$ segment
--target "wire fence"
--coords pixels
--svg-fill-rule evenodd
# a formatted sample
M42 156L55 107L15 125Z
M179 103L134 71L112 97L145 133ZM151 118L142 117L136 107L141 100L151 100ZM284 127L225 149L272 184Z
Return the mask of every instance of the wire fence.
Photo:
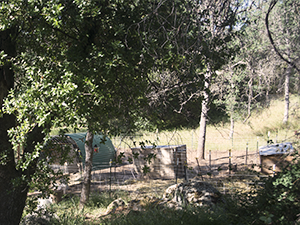
M194 178L208 182L217 187L223 193L233 193L236 189L241 188L241 184L236 184L236 181L228 182L223 182L224 177L229 177L233 180L241 180L241 177L247 180L242 182L243 184L243 188L248 189L253 185L253 179L257 179L257 175L253 175L253 174L244 170L246 160L245 155L237 155L233 154L226 157L220 157L216 154L211 154L208 160L197 160L198 162L196 166L192 167L187 164L183 168L176 163L172 165L165 165L160 167L166 171L166 166L168 166L167 171L175 175L167 178L165 176L159 177L155 176L153 177L151 173L145 175L142 173L137 171L134 164L125 161L120 164L113 163L106 169L92 171L92 178L91 189L95 191L106 191L110 192L123 191L133 192L137 194L154 193L157 195L162 195L164 190L170 185L186 181ZM82 186L82 173L77 173L71 176L69 186L67 192L80 193ZM258 160L256 154L249 154L247 157L249 163ZM140 181L146 182L147 187L136 188ZM161 182L162 180L164 184L157 185L157 182ZM244 171L243 174L239 172Z
M216 130L213 134L206 135L205 147L207 150L218 151L222 151L230 149L235 150L244 150L247 146L250 151L257 151L259 146L266 145L270 141L277 143L289 141L294 141L298 137L291 133L278 134L277 132L268 132L266 135L253 137L253 135L237 135L229 139L225 133L220 130ZM194 150L198 148L198 139L199 133L198 129L194 129L190 130L177 130L170 132L160 132L146 133L142 135L128 136L122 136L111 137L112 142L117 149L126 149L136 147L140 142L153 143L157 145L178 145L185 144L188 150Z
M275 142L289 141L293 143L297 141L297 136L290 136L289 138L277 135L264 137L248 138L239 138L229 139L211 136L207 138L205 159L197 159L197 130L189 130L191 131L180 132L176 131L172 132L165 132L136 136L122 136L110 138L114 145L118 150L116 153L125 152L125 156L121 163L112 162L108 165L105 165L106 169L94 170L92 173L92 189L97 190L113 192L121 190L130 191L138 193L149 192L160 194L163 188L155 184L158 182L166 182L161 185L165 187L194 178L211 183L224 193L232 193L236 190L242 188L247 190L257 184L257 180L262 176L268 176L261 174L254 174L253 171L261 172L261 159L258 151L260 146L264 146L271 139ZM146 145L150 145L153 143L158 146L161 145L171 146L186 145L186 162L178 167L178 161L174 160L167 165L162 162L155 170L163 170L174 175L167 178L164 176L154 176L150 173L144 175L141 171L137 171L136 165L128 160L132 155L132 148L139 146L141 141ZM69 191L74 192L81 192L82 174L78 173L71 178ZM148 187L136 188L139 181L145 181ZM226 178L227 182L222 181Z
M263 182L256 182L262 177L267 177L267 175L262 175L254 174L239 167L235 169L233 168L230 169L229 159L226 159L228 163L220 163L220 161L225 159L214 159L211 164L211 167L206 167L203 165L197 168L185 168L184 176L177 176L167 179L154 178L149 175L140 174L135 172L133 164L125 163L121 165L113 165L109 168L93 171L91 179L91 190L98 192L108 192L111 194L122 191L128 192L137 196L149 195L162 196L167 187L179 183L184 182L187 180L194 179L203 181L213 184L222 194L233 194L239 190L248 191L252 188L258 185L263 186ZM78 194L81 192L82 184L82 174L78 173L79 174L71 176L69 186L65 189L64 193L69 193ZM178 173L175 165L174 172Z
M298 136L291 134L279 134L276 132L269 132L264 136L257 136L237 135L230 139L220 130L212 134L206 135L205 148L205 158L209 158L209 151L216 158L227 153L230 149L235 155L237 151L244 155L258 153L260 146L264 146L271 142L275 143L288 142L298 142ZM152 145L153 142L156 145L186 145L187 153L187 162L195 165L196 161L198 144L198 132L197 128L192 130L180 131L176 130L172 132L158 132L136 136L124 136L112 137L111 139L116 149L120 152L130 152L131 148L139 146L141 142L147 145Z

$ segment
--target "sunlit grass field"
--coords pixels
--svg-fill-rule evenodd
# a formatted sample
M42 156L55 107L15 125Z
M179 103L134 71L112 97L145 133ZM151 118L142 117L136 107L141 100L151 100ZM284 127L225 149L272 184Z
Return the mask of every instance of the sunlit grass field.
M266 145L268 140L275 142L293 141L295 138L294 132L300 129L300 109L300 96L292 95L290 98L290 112L288 124L283 125L284 105L283 97L279 97L271 101L268 107L264 107L253 112L250 118L244 123L241 121L236 121L234 128L234 134L232 139L229 139L230 123L208 124L206 136L206 150L221 151L232 149L233 150L245 150L246 146L251 151L256 151L259 146ZM122 137L112 137L114 145L118 148L129 148L139 144L139 142L144 142L149 141L145 144L155 143L157 145L175 145L186 144L188 149L192 151L196 151L198 144L197 138L198 140L199 129L187 130L188 129L181 130L165 131L159 131L151 133L147 132L143 132L141 136L135 136L122 139Z
M229 139L230 127L230 123L222 123L216 124L208 123L206 137L206 150L217 151L225 151L231 149L244 151L247 147L249 151L257 151L258 147L261 146L266 145L268 140L275 142L293 141L295 138L295 131L300 129L300 124L299 120L300 116L300 96L296 95L291 95L290 100L290 111L288 124L283 124L284 106L284 97L277 96L270 102L269 106L263 106L259 109L253 111L251 117L244 123L240 121L235 122L233 139ZM138 135L126 137L119 136L110 137L115 147L119 149L126 149L139 146L142 141L147 145L152 145L153 142L156 145L180 145L184 144L190 152L197 152L199 129L176 129L172 131L168 131L144 132L140 131ZM58 134L58 129L54 129L52 132L53 135ZM83 132L87 130L83 128L79 132Z

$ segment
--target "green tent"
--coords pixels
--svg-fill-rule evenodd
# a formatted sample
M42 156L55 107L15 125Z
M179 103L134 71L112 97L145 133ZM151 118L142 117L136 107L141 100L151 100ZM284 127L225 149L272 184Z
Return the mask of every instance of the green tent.
M110 161L115 159L115 149L111 141L108 137L103 136L103 135L96 134L94 135L93 144L94 149L93 158L93 169L91 170L97 170L107 168L110 166ZM65 135L69 137L76 142L76 144L81 153L83 166L84 166L85 162L85 149L84 145L85 143L86 133L73 133L71 134L67 134Z

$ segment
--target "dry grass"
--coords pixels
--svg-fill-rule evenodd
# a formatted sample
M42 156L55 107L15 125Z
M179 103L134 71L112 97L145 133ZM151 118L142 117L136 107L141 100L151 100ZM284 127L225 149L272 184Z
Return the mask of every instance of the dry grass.
M282 97L271 101L270 106L252 113L252 115L245 124L240 121L235 123L234 138L229 140L230 124L222 124L214 125L210 124L207 126L206 143L206 149L214 151L223 151L231 149L233 150L244 151L248 145L249 151L256 151L259 146L266 145L268 139L272 139L275 142L291 141L295 138L294 131L300 129L300 125L299 121L300 115L300 97L293 94L290 98L290 112L289 123L285 125L282 123L284 111L284 102ZM157 145L177 145L186 144L191 158L196 157L197 141L199 131L198 129L190 130L184 129L186 130L163 131L153 133L145 132L140 136L126 138L121 142L119 137L112 138L114 145L118 148L124 149L126 148L135 147L134 142L139 146L139 142L143 142L147 145L154 143ZM270 135L268 138L268 132Z
M235 124L234 136L233 139L229 139L230 128L230 124L226 123L220 123L216 125L208 124L206 138L206 149L214 151L222 151L231 149L244 151L248 142L248 147L249 151L256 151L258 146L265 145L268 139L279 142L285 141L289 141L294 138L294 130L300 130L300 125L299 121L300 115L300 96L296 95L290 95L290 108L289 123L285 125L282 123L284 112L284 101L283 97L278 96L273 99L268 107L263 107L253 112L250 118L244 123L238 120ZM154 143L157 145L177 145L186 144L190 154L193 158L198 145L198 129L176 129L172 131L143 132L139 135L125 138L119 137L111 137L114 145L117 149L128 149L137 145L141 142L143 142L147 145ZM58 134L59 129L55 128L52 132L52 135ZM84 132L86 128L82 128L79 132ZM270 135L268 138L268 132Z

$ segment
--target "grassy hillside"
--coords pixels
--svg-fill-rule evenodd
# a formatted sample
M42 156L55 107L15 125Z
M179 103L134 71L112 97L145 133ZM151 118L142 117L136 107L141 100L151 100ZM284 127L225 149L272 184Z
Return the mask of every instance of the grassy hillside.
M235 131L233 141L227 140L229 135L230 124L226 124L223 126L208 126L207 137L207 148L219 148L217 149L228 148L238 149L240 148L244 149L248 141L249 149L255 149L258 141L258 145L265 145L268 139L279 142L291 141L295 138L294 131L300 129L299 116L300 118L300 97L292 94L290 101L290 115L288 124L284 125L282 122L284 113L284 102L283 98L279 98L272 100L269 106L264 108L259 111L254 112L247 122L243 123L240 121L235 124Z
M207 129L206 148L207 150L218 151L225 151L230 149L235 150L245 150L248 142L248 147L249 151L256 151L258 146L266 145L268 138L271 139L275 142L293 141L295 139L294 132L296 130L300 130L300 96L296 95L292 95L290 98L290 113L289 122L286 126L282 123L284 111L284 101L283 97L279 97L275 98L271 101L269 106L253 112L251 116L245 124L240 121L235 123L235 131L233 139L229 139L230 124L229 123L214 125L208 125ZM150 141L145 145L151 145L151 143L155 143L157 145L173 145L186 144L190 152L196 152L198 143L197 141L199 130L197 129L190 130L184 129L186 130L162 131L158 131L154 133L143 132L139 135L128 138L116 137L111 137L112 140L115 147L123 149L133 147L143 140L143 142ZM58 129L54 129L52 135L58 134ZM86 130L84 129L76 132L83 132ZM268 133L271 135L268 137Z
M295 139L294 132L296 130L300 130L300 96L292 95L290 99L290 112L289 123L285 125L282 123L284 112L284 102L283 97L279 97L272 100L269 106L253 113L246 123L242 123L241 121L235 123L235 131L233 139L229 139L230 124L208 125L207 129L206 148L208 150L217 151L224 151L229 149L238 150L245 150L248 142L248 147L249 151L256 151L258 146L266 145L268 138L275 142L293 141ZM114 146L121 148L134 147L134 140L137 144L141 141L147 140L155 143L158 145L171 145L186 144L189 150L194 151L197 149L197 138L199 130L195 129L196 130L183 130L165 131L153 133L144 132L141 136L137 136L130 138L122 139L118 137L113 138ZM268 137L268 133L271 135Z

